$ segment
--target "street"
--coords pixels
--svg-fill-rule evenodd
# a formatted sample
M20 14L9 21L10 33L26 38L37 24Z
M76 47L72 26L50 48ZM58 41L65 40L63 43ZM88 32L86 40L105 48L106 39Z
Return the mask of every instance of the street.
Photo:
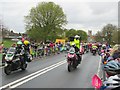
M99 64L100 59L98 55L94 56L90 53L84 54L82 58L82 62L78 67L77 69L72 71L73 72L69 72L67 71L67 67L66 56L65 58L66 53L62 53L57 55L51 56L49 56L39 60L34 60L33 62L29 63L26 71L16 71L10 74L11 75L6 75L2 69L2 74L0 78L2 78L2 89L3 87L5 88L9 86L11 87L9 88L93 88L91 84L91 79L93 75L98 73L99 69L98 70Z

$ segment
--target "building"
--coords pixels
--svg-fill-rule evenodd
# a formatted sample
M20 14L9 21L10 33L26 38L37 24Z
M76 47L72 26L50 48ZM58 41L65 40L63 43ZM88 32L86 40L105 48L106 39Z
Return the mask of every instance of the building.
M92 30L88 30L88 42L93 42L92 36L93 38L92 34Z

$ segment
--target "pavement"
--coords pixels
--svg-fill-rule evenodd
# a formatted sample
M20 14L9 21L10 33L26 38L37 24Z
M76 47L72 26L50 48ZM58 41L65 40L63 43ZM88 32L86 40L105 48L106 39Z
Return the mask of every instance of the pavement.
M2 65L2 54L0 52L0 68Z
M62 53L54 56L49 56L45 58L28 63L28 65L27 70L23 71L19 70L14 72L9 75L6 75L4 72L3 68L0 68L1 72L2 72L0 78L1 80L2 78L2 83L0 87L0 88L5 86L9 86L10 84L10 88L14 87L15 88L93 88L91 84L91 82L93 75L101 73L100 72L98 73L100 66L99 68L100 62L100 58L98 55L94 56L90 53L84 54L82 58L83 58L82 62L78 67L77 69L72 71L73 72L69 72L67 71L67 67L66 56L65 58L66 53Z

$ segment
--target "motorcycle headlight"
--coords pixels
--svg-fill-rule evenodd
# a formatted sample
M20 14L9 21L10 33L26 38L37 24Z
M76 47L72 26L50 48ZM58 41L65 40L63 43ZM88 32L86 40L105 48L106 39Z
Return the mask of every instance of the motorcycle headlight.
M5 58L6 61L11 61L13 58L13 54L7 54Z
M69 55L69 58L73 58L75 56L73 55Z

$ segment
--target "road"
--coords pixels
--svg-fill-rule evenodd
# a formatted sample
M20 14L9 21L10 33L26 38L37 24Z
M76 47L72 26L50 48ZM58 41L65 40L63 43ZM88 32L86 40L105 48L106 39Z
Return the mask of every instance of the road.
M2 75L0 76L0 80L2 77L2 87L13 84L14 82L14 85L9 88L93 88L91 84L91 80L92 76L98 72L100 70L98 69L99 65L100 59L98 55L96 56L94 56L90 53L84 54L82 58L83 58L82 62L78 67L77 69L71 72L68 72L67 69L66 57L64 56L67 54L63 53L58 55L53 56L49 56L45 58L38 60L36 60L28 64L28 67L26 71L16 71L14 72L10 75L5 75L3 70L1 68L0 70L2 70ZM54 66L51 66L52 65Z

